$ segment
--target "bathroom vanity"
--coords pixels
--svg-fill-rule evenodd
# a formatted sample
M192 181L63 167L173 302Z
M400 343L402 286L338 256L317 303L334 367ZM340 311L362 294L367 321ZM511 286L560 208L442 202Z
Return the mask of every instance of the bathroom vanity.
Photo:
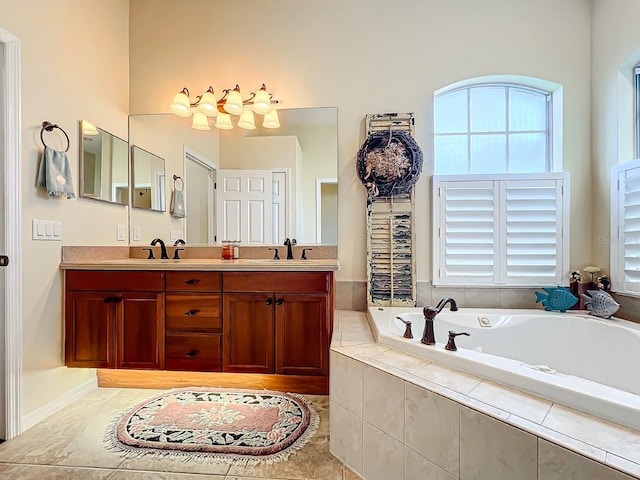
M278 387L303 393L328 393L328 355L333 321L334 299L334 272L338 267L337 260L294 261L236 260L230 262L212 259L171 261L121 260L61 264L65 274L65 364L69 367L84 367L115 370L107 374L112 380L122 373L124 378L130 378L125 370L145 371L146 384L153 375L149 370L160 372L180 372L180 378L188 378L189 373L217 372L232 374L219 376L219 383L242 382L242 374L261 375L266 386L276 378Z

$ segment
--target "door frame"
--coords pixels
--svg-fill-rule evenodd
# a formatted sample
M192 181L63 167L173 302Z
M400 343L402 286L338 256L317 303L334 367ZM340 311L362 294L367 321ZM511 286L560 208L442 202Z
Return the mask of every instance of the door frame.
M322 233L321 229L322 221L322 192L321 192L323 184L337 184L338 182L337 178L317 178L316 181L316 243L321 244L322 242Z
M4 47L4 60L5 78L3 95L5 106L3 127L4 131L4 153L5 226L4 230L5 250L10 259L9 263L5 270L5 305L4 318L5 322L4 349L4 363L5 389L0 394L4 395L5 410L0 415L5 415L5 439L12 438L22 433L21 389L22 375L22 279L21 270L22 258L21 225L22 208L21 197L21 166L22 162L21 115L21 47L19 39L0 27L0 41Z

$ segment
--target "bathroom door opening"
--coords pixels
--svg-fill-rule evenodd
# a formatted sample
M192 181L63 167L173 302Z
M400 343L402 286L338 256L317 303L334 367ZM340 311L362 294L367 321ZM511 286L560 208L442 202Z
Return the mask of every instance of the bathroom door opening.
M337 227L338 223L337 219L338 205L338 186L336 178L318 178L316 181L316 242L320 244L326 244L337 245Z
M186 215L184 228L185 240L190 244L213 244L218 243L216 227L217 223L216 200L215 190L217 166L205 157L185 147L185 174L182 186L184 190ZM178 181L177 188L182 187Z

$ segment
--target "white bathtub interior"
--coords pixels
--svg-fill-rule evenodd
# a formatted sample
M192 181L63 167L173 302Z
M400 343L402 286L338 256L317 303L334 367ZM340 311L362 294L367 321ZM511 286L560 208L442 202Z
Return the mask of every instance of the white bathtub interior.
M620 319L602 319L579 312L558 313L532 309L517 310L460 308L456 313L445 309L436 318L434 325L436 346L428 346L420 343L424 327L422 308L370 307L367 315L377 341L411 353L490 380L498 382L635 429L640 429L640 375L637 370L640 363L640 325ZM457 351L453 352L444 349L449 330L470 333L470 337L456 336ZM411 321L414 338L410 340L402 337L406 327L397 317Z

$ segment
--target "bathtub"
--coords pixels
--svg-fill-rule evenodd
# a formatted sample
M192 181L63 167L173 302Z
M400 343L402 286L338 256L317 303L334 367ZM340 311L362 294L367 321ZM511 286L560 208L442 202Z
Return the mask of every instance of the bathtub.
M436 346L429 346L419 343L425 326L421 308L381 307L370 307L367 315L377 341L407 352L547 399L640 431L640 324L618 319L602 319L590 316L584 312L559 313L536 310L461 308L454 313L445 308L435 319L434 326ZM471 334L456 337L457 352L444 350L449 330ZM410 340L403 338L406 325L396 317L411 321L414 338Z

